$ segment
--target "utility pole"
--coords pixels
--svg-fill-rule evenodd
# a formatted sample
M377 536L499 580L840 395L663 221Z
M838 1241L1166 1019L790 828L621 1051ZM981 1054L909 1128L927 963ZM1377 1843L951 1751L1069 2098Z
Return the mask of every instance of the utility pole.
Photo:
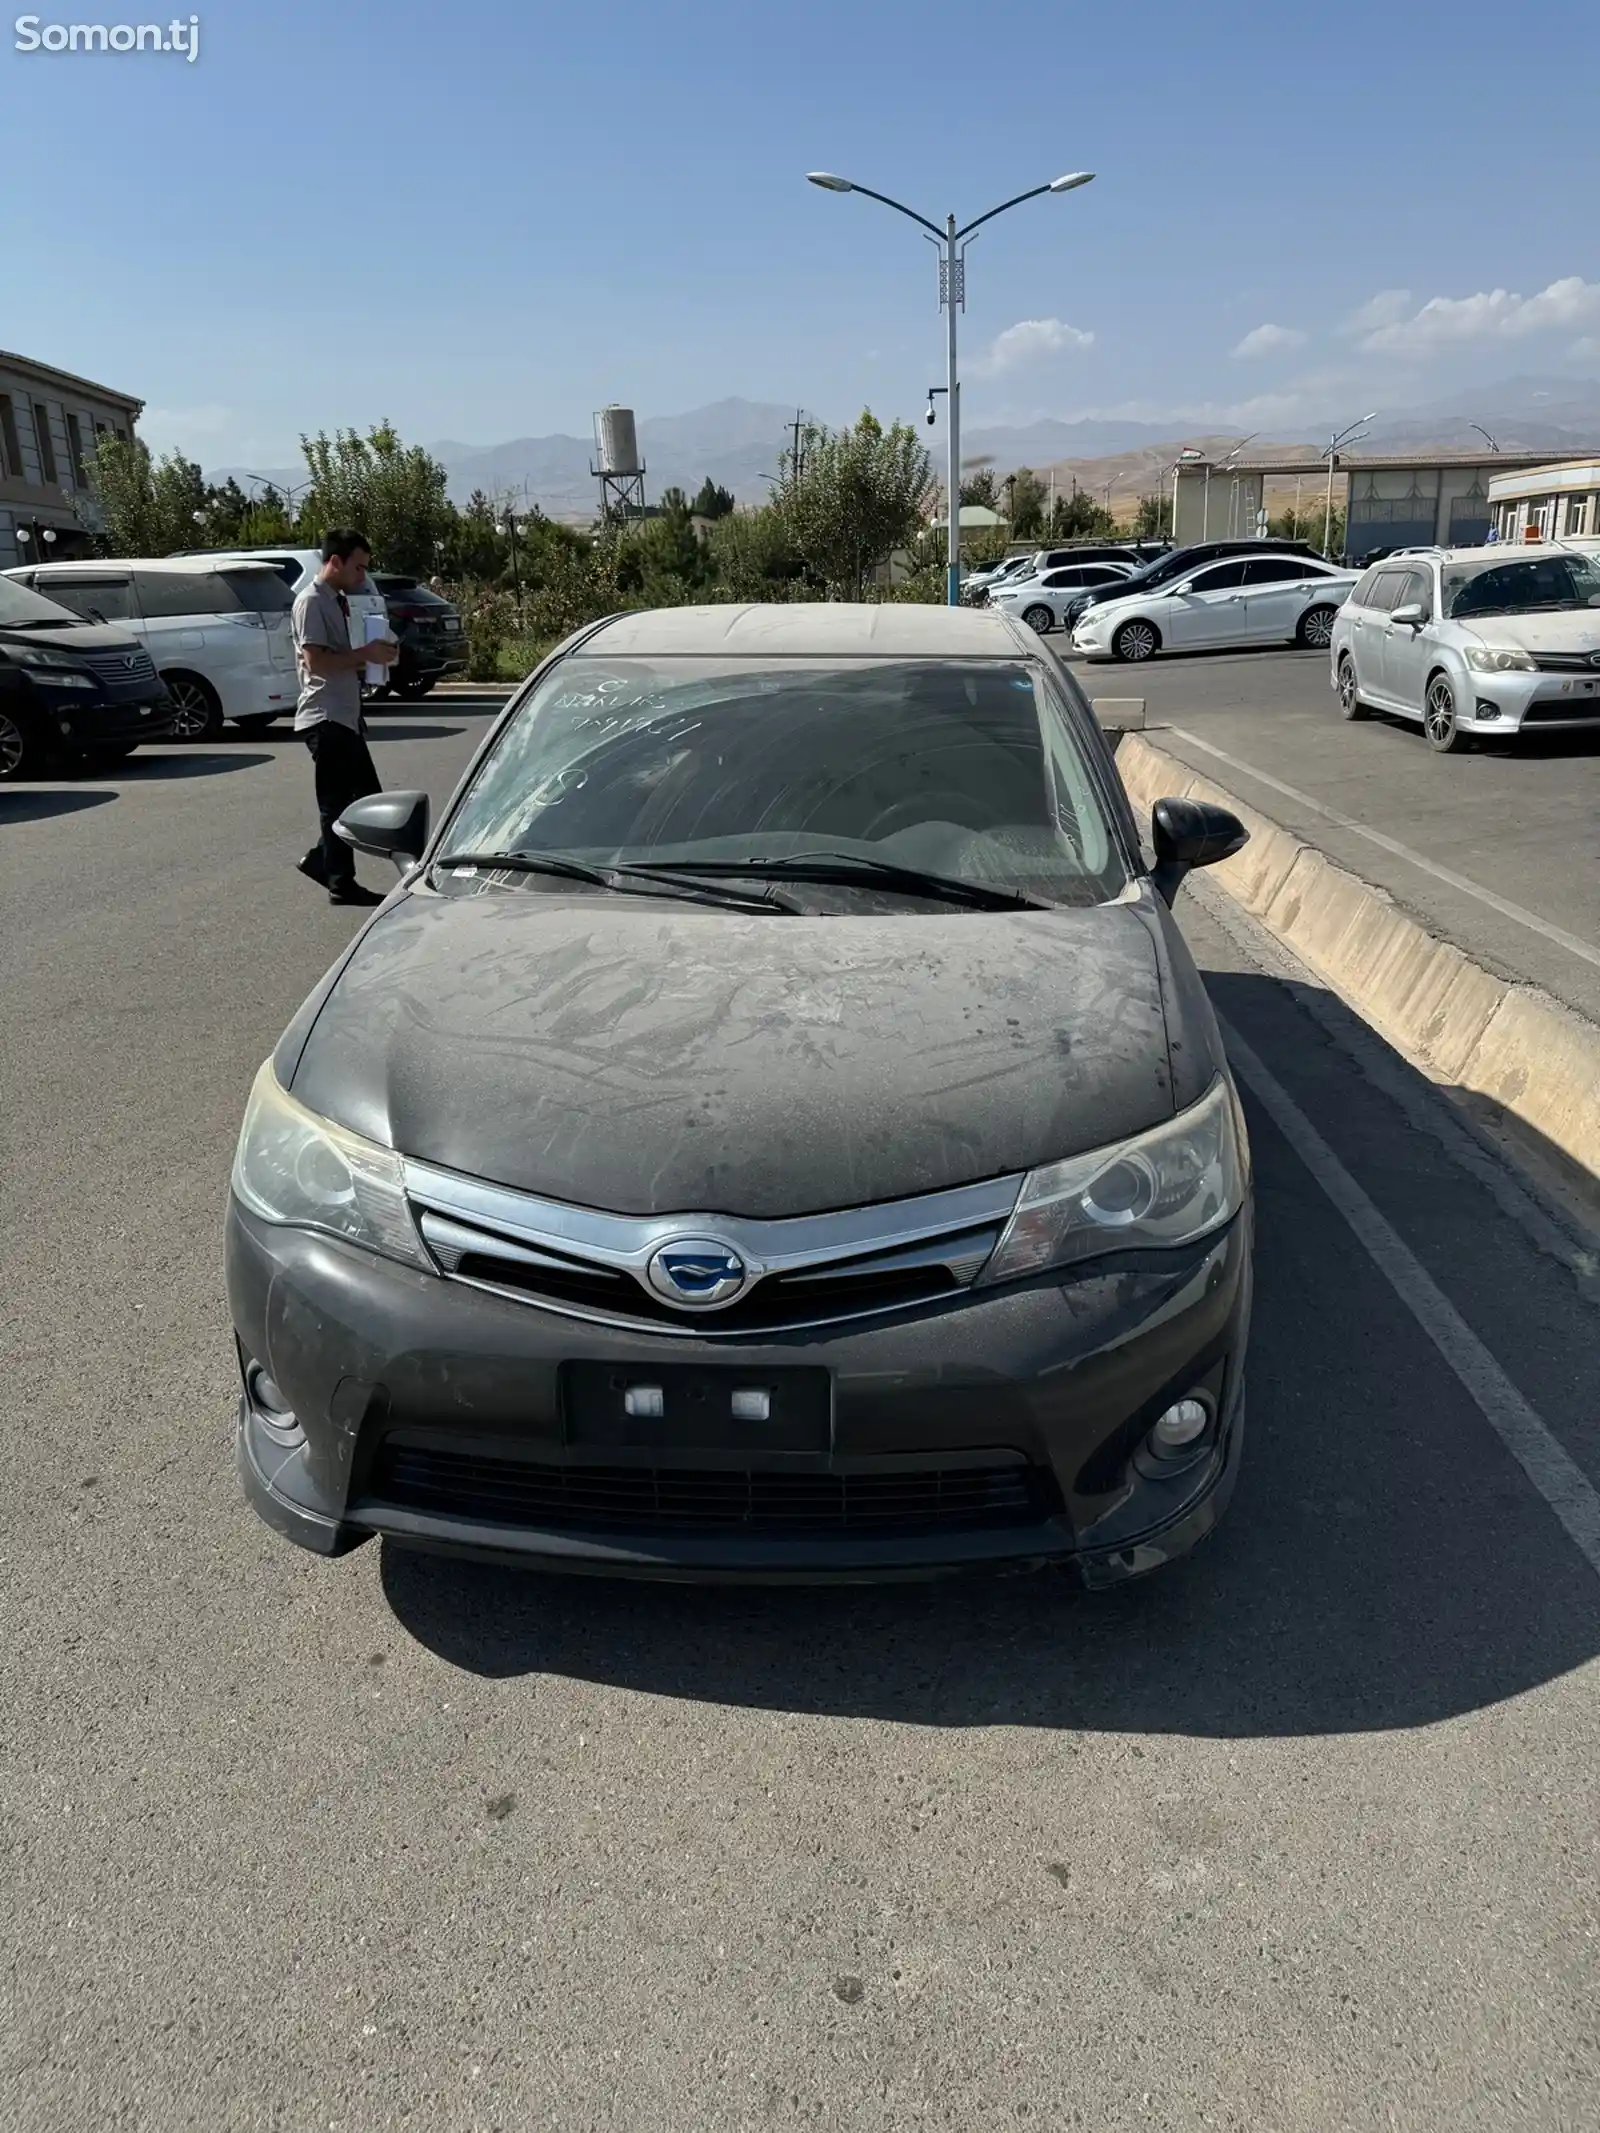
M797 408L795 419L789 427L792 433L793 441L791 459L791 480L797 484L802 470L802 457L801 442L803 426L803 409Z

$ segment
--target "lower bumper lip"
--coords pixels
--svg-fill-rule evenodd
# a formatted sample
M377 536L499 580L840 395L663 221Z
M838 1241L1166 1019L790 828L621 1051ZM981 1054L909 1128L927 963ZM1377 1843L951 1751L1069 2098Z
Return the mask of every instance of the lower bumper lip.
M373 1535L550 1569L681 1579L877 1579L1058 1561L1097 1583L1169 1559L1215 1523L1235 1470L1250 1294L1250 1214L1189 1254L1141 1254L1112 1272L1093 1270L800 1339L769 1338L737 1352L708 1343L698 1362L756 1373L801 1365L828 1369L832 1408L825 1450L795 1456L764 1451L758 1428L733 1448L709 1453L691 1433L607 1455L561 1413L562 1364L581 1359L642 1377L686 1345L579 1323L372 1258L332 1240L261 1224L234 1204L228 1220L228 1287L242 1353L265 1367L294 1411L290 1430L277 1429L247 1393L241 1404L240 1470L252 1504L281 1533L319 1552L338 1553ZM1028 1474L1005 1513L937 1527L919 1513L894 1524L720 1522L570 1514L554 1522L495 1515L499 1502L548 1501L552 1477L571 1480L582 1502L639 1501L637 1477L651 1474L692 1495L701 1480L797 1479L832 1502L874 1476L926 1485L933 1471ZM1209 1388L1219 1420L1192 1463L1151 1477L1131 1459L1162 1407L1196 1387ZM428 1474L468 1475L471 1490L396 1488L393 1478L409 1450ZM627 1471L631 1486L608 1496L606 1478Z

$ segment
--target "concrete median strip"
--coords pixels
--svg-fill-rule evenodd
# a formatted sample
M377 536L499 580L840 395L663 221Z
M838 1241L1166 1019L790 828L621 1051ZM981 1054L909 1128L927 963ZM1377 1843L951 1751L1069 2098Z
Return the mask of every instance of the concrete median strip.
M1140 731L1120 735L1116 760L1131 801L1142 816L1162 796L1210 800L1231 809L1252 833L1247 847L1208 876L1477 1116L1500 1131L1537 1168L1556 1171L1591 1212L1600 1213L1600 1029L1535 986L1514 984L1484 967L1404 910L1390 897L1205 777Z

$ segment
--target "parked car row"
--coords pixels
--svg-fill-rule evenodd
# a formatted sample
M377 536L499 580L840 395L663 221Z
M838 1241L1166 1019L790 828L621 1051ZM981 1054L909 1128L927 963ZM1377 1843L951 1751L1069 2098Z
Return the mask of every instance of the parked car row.
M155 736L195 742L214 738L228 721L247 734L258 734L295 708L297 681L291 622L294 597L321 569L317 549L270 549L187 553L160 559L61 562L13 569L2 575L36 604L26 610L36 631L80 624L111 633L91 642L78 634L51 638L59 655L46 660L4 655L8 671L60 675L72 646L107 655L141 652L135 671L154 682L135 740L99 723L81 746L91 708L84 698L76 716L33 701L39 687L83 694L88 667L74 669L75 680L6 685L0 740L0 777L31 775L45 753L107 759ZM366 591L350 596L352 635L361 642L368 616L386 616L401 655L374 698L420 699L442 678L465 671L467 645L458 608L409 574L373 572Z

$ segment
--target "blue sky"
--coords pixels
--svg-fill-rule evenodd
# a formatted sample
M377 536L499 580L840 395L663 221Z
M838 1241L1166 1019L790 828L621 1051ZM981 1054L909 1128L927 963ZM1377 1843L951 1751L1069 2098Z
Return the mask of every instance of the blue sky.
M1600 39L1592 3L1348 5L1309 13L1280 5L901 5L730 6L723 0L615 0L604 8L484 0L342 8L330 0L199 0L200 57L24 52L0 34L0 131L10 172L0 283L0 342L147 397L146 435L213 463L285 464L303 427L392 417L408 437L486 443L559 429L586 433L591 409L615 398L660 415L729 395L799 402L834 421L861 407L913 415L943 359L932 254L911 226L866 199L828 196L802 181L820 166L965 220L1027 185L1082 166L1099 174L1086 190L1027 204L986 231L970 258L965 401L969 423L1119 414L1191 428L1223 422L1280 436L1521 372L1600 374L1596 81ZM39 21L140 21L159 11L136 0L41 1Z

